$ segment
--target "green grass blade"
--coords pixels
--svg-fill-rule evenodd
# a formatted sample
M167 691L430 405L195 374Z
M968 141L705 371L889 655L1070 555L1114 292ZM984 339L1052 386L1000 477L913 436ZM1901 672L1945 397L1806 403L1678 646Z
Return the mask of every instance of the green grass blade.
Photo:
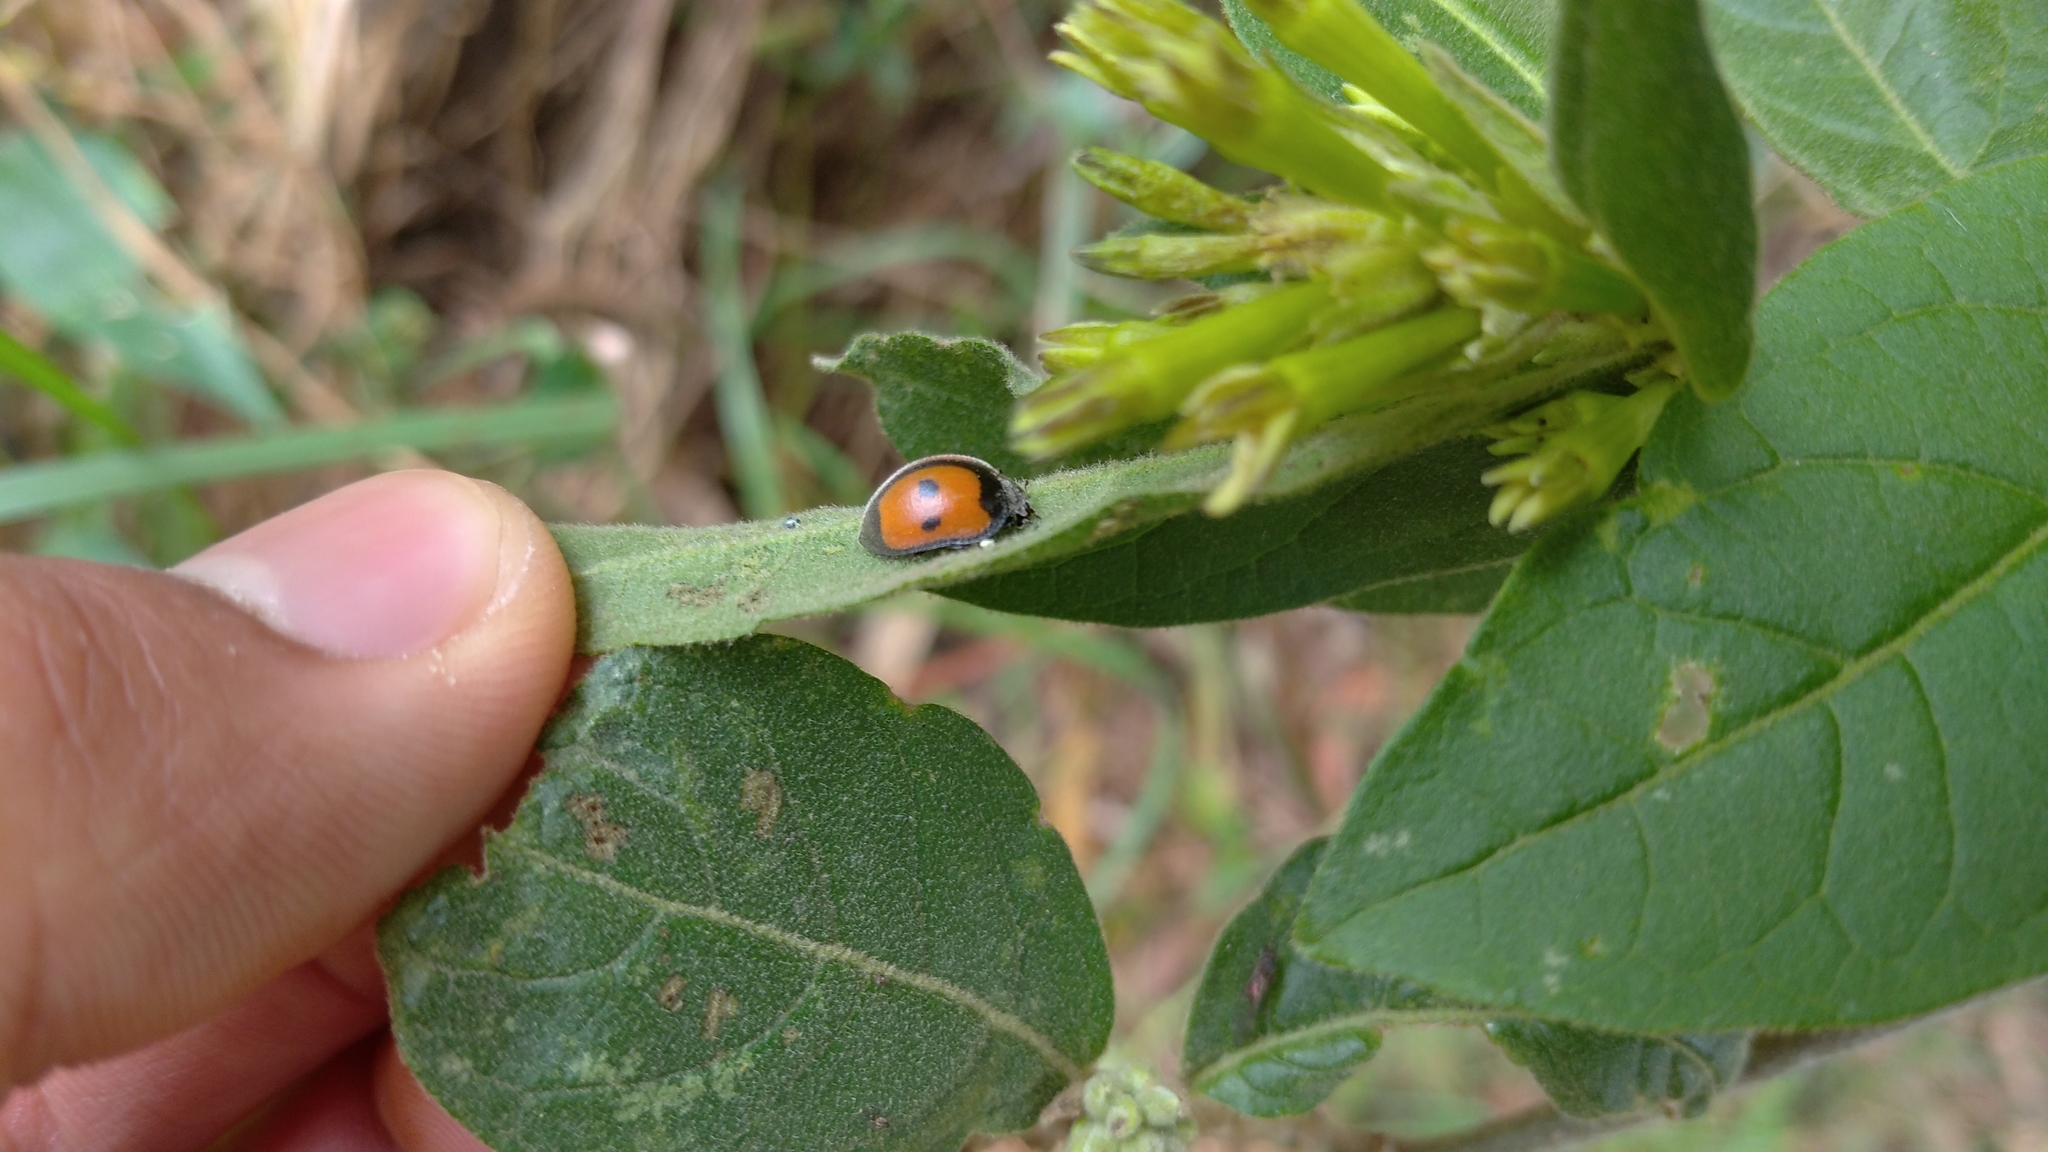
M350 426L295 429L258 436L191 441L158 448L112 451L0 469L0 523L24 520L64 508L100 500L137 495L177 485L210 483L263 474L295 471L372 457L400 448L429 451L500 446L556 444L602 438L616 421L616 405L609 395L561 400L536 400L488 409L417 411Z
M786 508L775 448L775 430L753 356L751 329L740 270L742 187L730 180L720 180L705 190L701 250L705 324L719 365L714 399L741 506L748 518L768 519L780 516Z
M53 400L74 416L103 429L124 443L133 444L139 442L136 433L106 404L88 393L55 364L5 331L0 329L0 374L11 375Z

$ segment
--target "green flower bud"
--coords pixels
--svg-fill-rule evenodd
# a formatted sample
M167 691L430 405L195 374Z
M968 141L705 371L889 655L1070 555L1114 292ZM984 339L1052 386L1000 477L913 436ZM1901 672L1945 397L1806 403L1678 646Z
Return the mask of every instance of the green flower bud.
M1155 115L1201 136L1232 161L1277 174L1332 200L1384 208L1388 171L1343 135L1332 120L1338 113L1316 102L1276 70L1251 57L1228 30L1174 0L1086 0L1056 28L1076 51L1054 53L1051 59L1144 106Z
M1135 1094L1145 1122L1150 1128L1171 1129L1187 1118L1184 1104L1178 1095L1164 1085L1150 1084Z
M1074 258L1086 268L1111 275L1150 280L1185 278L1257 270L1267 240L1254 234L1154 233L1110 237L1074 250Z
M1039 338L1041 364L1048 372L1059 375L1078 371L1097 362L1109 351L1169 330L1169 323L1138 320L1121 322L1088 321L1074 324L1042 333Z
M1103 1069L1093 1075L1083 1090L1083 1118L1073 1126L1067 1146L1068 1152L1184 1152L1198 1132L1177 1095L1144 1073L1127 1069Z
M1246 7L1262 18L1282 44L1321 65L1364 92L1423 135L1488 188L1493 187L1502 159L1437 85L1424 66L1377 23L1358 0L1245 0Z
M1527 446L1528 454L1482 474L1482 483L1500 488L1489 510L1489 521L1512 532L1522 532L1575 507L1590 504L1606 492L1628 459L1643 445L1666 403L1679 387L1679 381L1666 376L1625 398L1577 392L1506 423L1502 445Z
M1447 308L1361 336L1275 358L1262 366L1237 368L1217 375L1196 389L1182 405L1183 420L1172 429L1162 447L1170 448L1223 439L1234 439L1232 473L1204 504L1211 515L1224 515L1237 509L1263 486L1293 440L1339 416L1382 408L1426 391L1438 381L1432 374L1417 371L1455 352L1480 331L1478 314L1464 308Z
M1263 425L1280 411L1297 410L1300 414L1299 432L1307 432L1341 415L1381 408L1410 396L1428 381L1411 379L1415 371L1445 358L1480 333L1478 313L1452 306L1360 336L1278 357L1257 368L1224 373L1195 389L1180 406L1185 419L1171 433L1168 443L1187 444L1227 438Z
M1425 250L1421 257L1439 276L1446 292L1472 307L1490 303L1524 313L1553 312L1606 313L1632 319L1647 316L1647 299L1624 274L1589 255L1569 250L1547 235L1494 219L1456 214L1445 220L1442 230L1449 243Z
M1246 227L1253 205L1244 199L1224 193L1169 165L1092 146L1077 153L1072 163L1076 173L1101 190L1151 217L1217 232L1234 232Z
M1314 316L1331 304L1327 288L1313 282L1274 289L1249 302L1219 310L1105 353L1096 363L1070 376L1056 378L1020 399L1012 421L1011 436L1019 451L1041 458L1061 455L1127 427L1169 417L1198 383L1226 367L1268 357L1302 341Z

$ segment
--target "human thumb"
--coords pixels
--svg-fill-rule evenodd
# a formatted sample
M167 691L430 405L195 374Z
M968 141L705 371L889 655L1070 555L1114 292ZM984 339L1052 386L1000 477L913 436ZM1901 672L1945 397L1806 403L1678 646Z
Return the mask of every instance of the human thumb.
M574 643L574 608L564 564L542 524L509 493L446 472L389 473L340 490L211 548L167 575L42 558L0 557L0 806L0 1087L33 1079L49 1067L118 1053L202 1019L328 946L364 920L453 839L467 832L515 778L564 682Z

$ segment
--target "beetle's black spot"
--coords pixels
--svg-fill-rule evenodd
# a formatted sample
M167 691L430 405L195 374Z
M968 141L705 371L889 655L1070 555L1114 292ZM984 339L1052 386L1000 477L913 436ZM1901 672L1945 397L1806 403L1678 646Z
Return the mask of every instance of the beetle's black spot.
M922 530L926 532L932 532L938 529L942 521L942 516L931 516L923 521L921 525Z
M933 479L928 477L919 480L917 486L917 492L920 497L928 499L936 497L941 493L938 483Z

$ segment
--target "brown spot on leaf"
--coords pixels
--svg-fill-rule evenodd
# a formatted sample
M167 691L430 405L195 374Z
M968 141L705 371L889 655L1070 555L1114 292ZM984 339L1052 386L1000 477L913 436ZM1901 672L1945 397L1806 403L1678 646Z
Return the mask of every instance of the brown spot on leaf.
M564 802L563 807L581 825L584 835L584 850L591 859L601 862L611 862L628 838L628 830L621 824L607 820L603 796L593 793L571 794Z
M755 816L755 835L766 840L771 836L782 807L784 796L775 773L769 770L750 768L744 773L740 788L740 809Z
M738 604L740 610L747 613L755 613L761 610L768 602L770 594L766 588L757 587L742 597Z
M1670 752L1677 753L1689 749L1705 738L1711 726L1711 702L1718 689L1713 671L1698 662L1687 660L1674 665L1670 675L1669 700L1655 732L1656 741Z
M680 974L673 974L664 981L657 994L657 1000L664 1009L672 1012L681 1007L687 982L686 978Z
M714 606L724 598L725 579L721 577L709 585L696 585L680 582L672 583L665 592L670 600L687 607L704 608Z
M702 1028L703 1039L712 1040L717 1038L726 1020L739 1011L737 1002L727 989L719 988L713 990L708 998Z

